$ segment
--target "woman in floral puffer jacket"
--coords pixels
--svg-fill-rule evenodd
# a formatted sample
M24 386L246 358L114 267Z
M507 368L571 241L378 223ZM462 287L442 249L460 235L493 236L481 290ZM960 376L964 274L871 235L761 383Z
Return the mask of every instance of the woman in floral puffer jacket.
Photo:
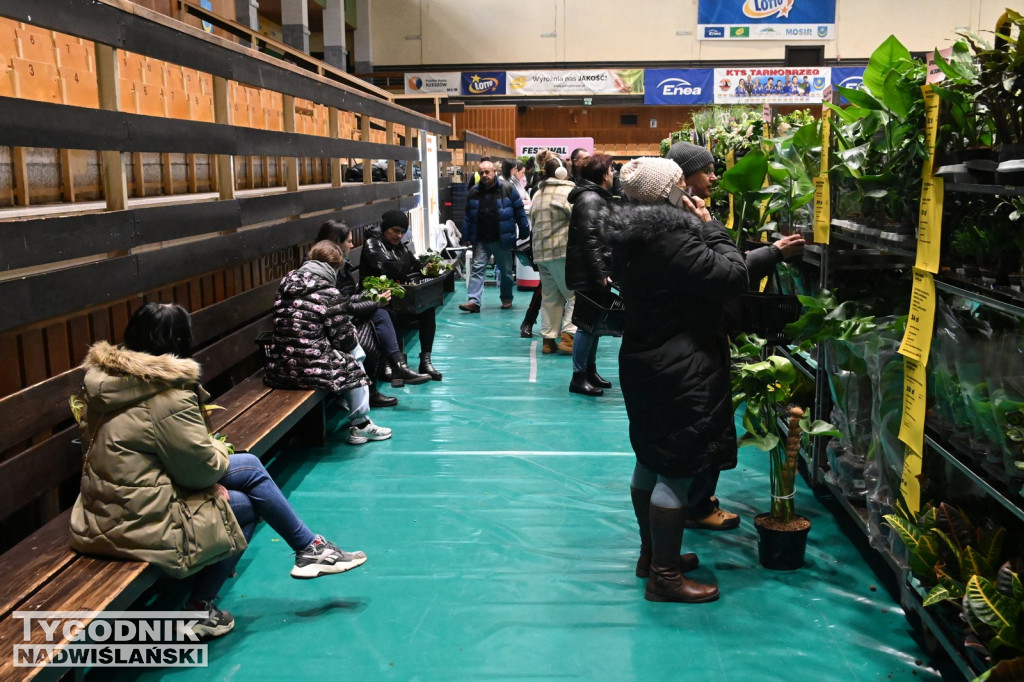
M297 389L319 389L338 394L349 413L349 444L361 444L371 440L384 440L391 437L391 429L377 426L369 418L369 380L359 362L366 357L358 343L356 332L348 312L350 299L342 295L337 287L338 269L344 265L344 257L339 245L329 241L319 241L313 247L306 262L283 279L274 308L274 331L266 367L265 384L276 388Z

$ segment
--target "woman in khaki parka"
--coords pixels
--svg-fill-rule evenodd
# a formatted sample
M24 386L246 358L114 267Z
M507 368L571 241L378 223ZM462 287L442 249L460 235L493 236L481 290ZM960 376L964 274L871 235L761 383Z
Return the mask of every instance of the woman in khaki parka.
M191 357L192 334L189 315L180 305L150 303L137 310L126 327L123 344L116 346L104 341L92 345L85 361L83 428L84 463L80 494L71 513L71 547L81 552L151 562L175 577L194 576L188 609L210 614L193 628L197 635L208 637L224 635L234 627L233 617L212 604L221 585L230 575L261 516L297 553L292 578L309 578L346 571L366 561L364 552L345 552L311 531L298 517L257 457L247 453L229 454L229 447L210 434L201 405L209 397L199 384L200 366Z

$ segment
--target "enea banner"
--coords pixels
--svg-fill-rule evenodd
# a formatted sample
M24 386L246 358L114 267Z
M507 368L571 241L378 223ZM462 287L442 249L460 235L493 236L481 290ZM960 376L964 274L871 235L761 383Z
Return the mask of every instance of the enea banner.
M502 71L481 71L479 72L461 72L461 95L506 95L506 73Z
M444 72L440 73L405 73L405 95L417 94L438 95L460 95L461 72Z
M700 105L714 103L714 71L710 69L648 69L644 75L644 105Z
M546 70L512 71L506 72L508 95L532 96L558 95L622 95L641 94L644 90L644 71L640 69L613 70L605 69L590 69L586 70Z
M831 84L831 67L753 67L753 68L714 69L715 88L714 103L719 104L821 104L823 91Z
M704 40L830 40L835 38L835 24L836 0L699 0L698 11L698 37Z
M863 84L863 76L865 67L832 67L832 85L852 89L860 89ZM840 97L840 104L850 104L845 98Z

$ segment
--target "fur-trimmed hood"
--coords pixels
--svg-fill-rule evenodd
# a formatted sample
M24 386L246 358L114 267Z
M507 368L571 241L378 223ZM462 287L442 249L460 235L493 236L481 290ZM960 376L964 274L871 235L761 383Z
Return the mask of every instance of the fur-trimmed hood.
M194 360L167 354L158 356L131 350L102 341L91 346L83 365L86 370L84 382L91 409L108 412L141 402L171 387L183 388L197 386L201 373L200 365Z
M606 224L606 236L612 247L629 249L655 240L667 233L678 230L689 230L700 236L701 232L701 222L697 217L684 210L666 203L655 204L625 204L611 212Z

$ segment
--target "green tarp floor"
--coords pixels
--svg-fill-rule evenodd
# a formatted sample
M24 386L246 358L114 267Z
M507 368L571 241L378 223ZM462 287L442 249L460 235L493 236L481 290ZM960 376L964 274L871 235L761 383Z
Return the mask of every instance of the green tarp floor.
M699 606L644 601L644 581L633 576L638 544L628 487L633 461L617 373L618 339L602 338L597 367L617 386L598 399L569 394L570 357L542 355L539 334L523 340L517 332L531 294L517 291L514 310L499 310L496 289L486 288L482 314L460 313L463 283L439 313L433 363L444 373L444 381L383 391L401 398L398 407L373 411L374 421L394 429L392 440L358 446L344 445L338 410L331 409L329 445L311 450L285 446L269 468L309 527L347 548L367 551L368 563L348 573L300 582L289 577L293 554L268 526L261 524L239 566L239 575L225 585L218 605L235 615L235 631L210 643L208 668L126 672L117 677L151 679L338 680L704 680L738 682L803 681L937 680L901 609L802 480L797 493L798 509L813 520L806 567L794 572L773 572L759 567L752 518L768 505L767 459L758 451L742 450L738 468L723 474L718 492L723 506L742 515L741 528L730 532L686 531L683 551L697 551L702 565L691 577L721 586L721 600ZM112 679L113 669L94 670L91 679Z

